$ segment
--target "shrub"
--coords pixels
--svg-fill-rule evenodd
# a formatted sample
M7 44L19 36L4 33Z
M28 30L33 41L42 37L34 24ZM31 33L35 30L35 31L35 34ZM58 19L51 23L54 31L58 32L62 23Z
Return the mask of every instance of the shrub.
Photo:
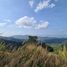
M0 45L0 51L5 51L6 49L5 43L1 42Z

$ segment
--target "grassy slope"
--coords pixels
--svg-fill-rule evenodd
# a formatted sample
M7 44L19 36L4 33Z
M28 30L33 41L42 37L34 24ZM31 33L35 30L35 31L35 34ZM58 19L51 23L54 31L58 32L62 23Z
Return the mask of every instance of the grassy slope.
M40 46L38 46L32 43L30 44L31 43L27 44L26 44L22 47L21 47L17 50L13 52L4 51L0 51L0 67L67 67L67 59L66 54L67 52L64 52L66 53L62 52L60 50L58 54L57 54L49 52L47 50ZM65 56L66 57L62 56L63 54L63 53L64 53L64 54Z

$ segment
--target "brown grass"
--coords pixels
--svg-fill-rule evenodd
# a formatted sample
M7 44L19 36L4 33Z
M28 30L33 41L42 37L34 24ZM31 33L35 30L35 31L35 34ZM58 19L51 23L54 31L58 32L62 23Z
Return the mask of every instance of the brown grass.
M40 46L39 46L32 44L28 44L24 45L24 46L19 48L19 49L15 51L10 53L10 52L5 51L5 52L0 51L0 67L67 67L67 61L66 57L65 59L60 57L59 53L58 55L53 53L48 52L47 50Z

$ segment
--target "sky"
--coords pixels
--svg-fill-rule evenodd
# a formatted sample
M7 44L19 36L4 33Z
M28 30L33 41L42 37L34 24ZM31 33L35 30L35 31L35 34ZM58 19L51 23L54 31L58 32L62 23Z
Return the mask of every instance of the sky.
M67 0L0 0L0 36L6 36L21 35L34 35L38 36L53 37L67 37Z

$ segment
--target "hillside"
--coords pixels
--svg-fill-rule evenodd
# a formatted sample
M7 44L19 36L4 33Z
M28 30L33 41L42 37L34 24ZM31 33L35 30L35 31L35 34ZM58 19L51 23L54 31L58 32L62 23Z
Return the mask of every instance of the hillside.
M33 44L28 43L30 44L25 44L24 46L19 48L18 50L13 52L7 52L9 51L5 52L7 51L2 52L4 51L0 51L0 67L66 67L67 65L67 58L63 59L61 59L63 58L58 55L50 52L49 52L44 48L42 46L38 46L32 43Z
M66 67L67 65L67 43L63 45L60 45L56 46L55 44L55 47L53 47L49 45L48 45L45 43L38 43L37 41L37 37L36 36L34 37L29 36L29 39L23 43L25 44L20 46L16 49L16 51L14 47L12 50L7 48L7 45L6 47L4 43L0 43L0 67Z

